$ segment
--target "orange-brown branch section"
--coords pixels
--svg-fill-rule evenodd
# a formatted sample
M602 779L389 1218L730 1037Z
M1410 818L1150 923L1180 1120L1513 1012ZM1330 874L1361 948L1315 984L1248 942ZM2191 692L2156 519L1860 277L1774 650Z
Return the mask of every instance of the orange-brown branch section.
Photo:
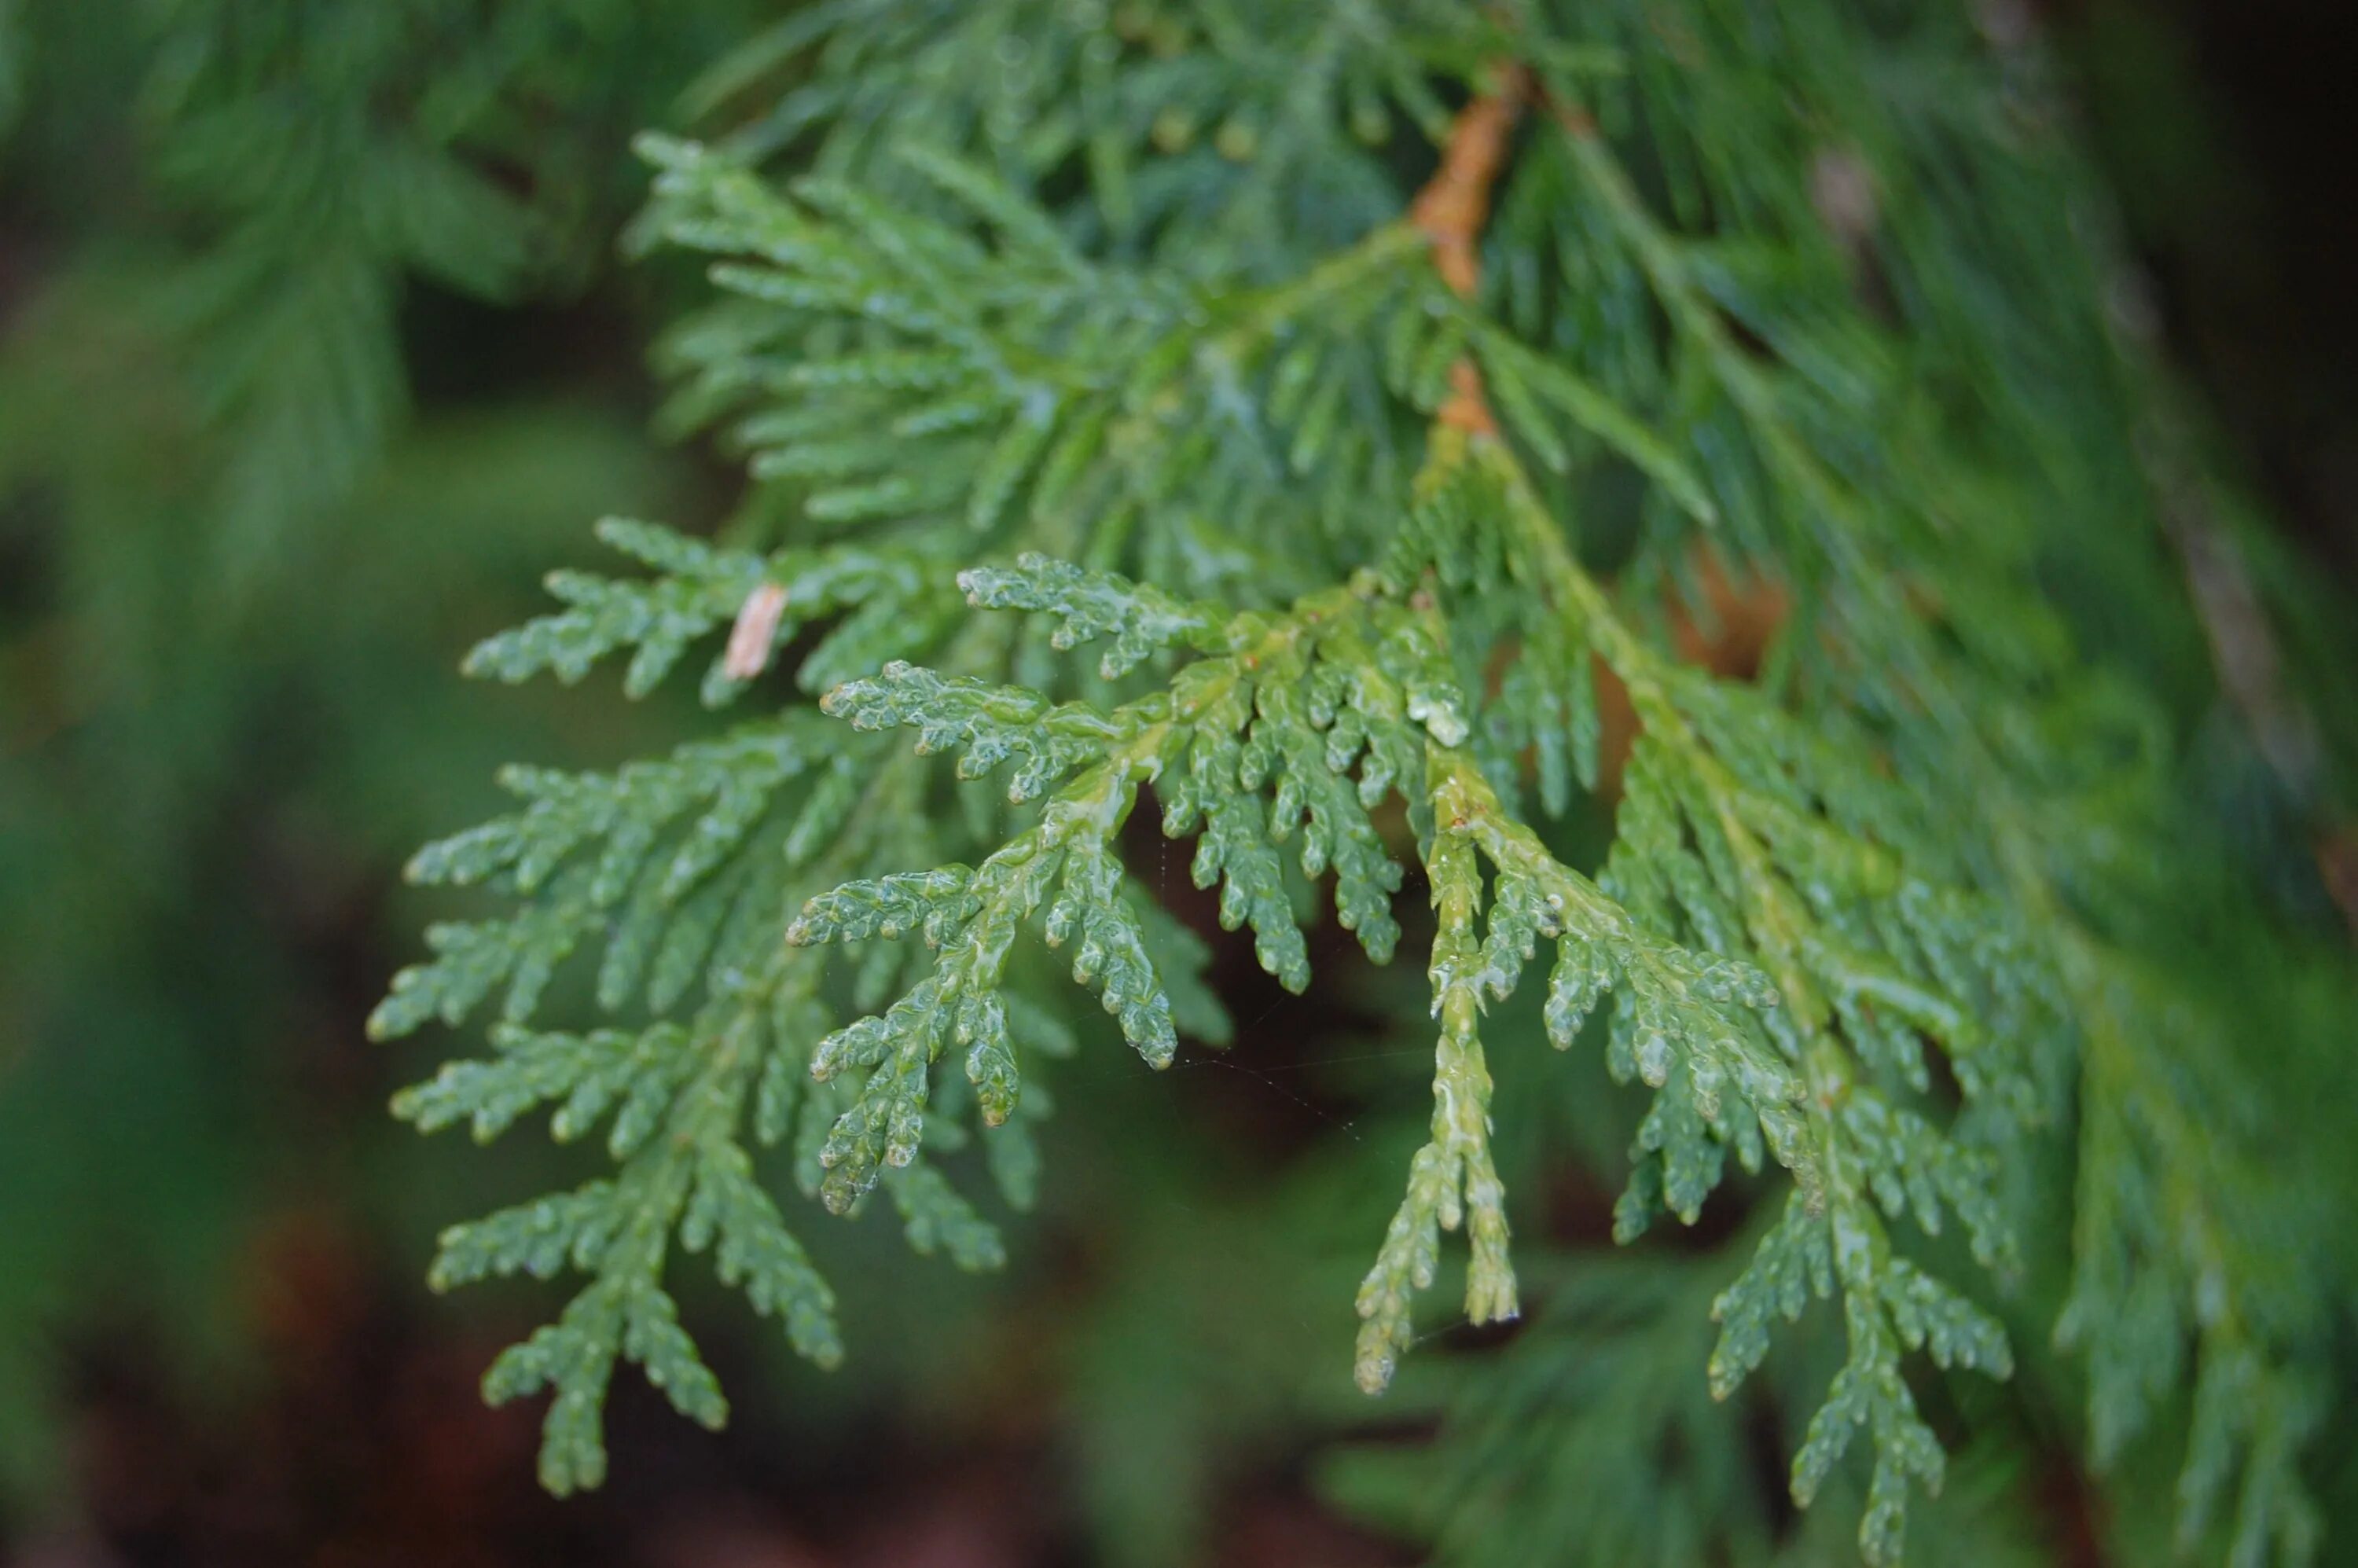
M1496 68L1492 88L1470 100L1455 119L1437 170L1416 197L1409 211L1412 223L1431 240L1435 268L1444 283L1460 297L1471 297L1479 284L1478 238L1488 213L1491 191L1503 164L1509 137L1531 92L1528 70L1511 62ZM1498 433L1476 365L1466 359L1452 366L1452 393L1435 416L1439 423L1486 436Z
M1596 135L1595 123L1582 108L1546 99L1527 67L1514 61L1494 65L1491 88L1469 101L1455 119L1438 168L1410 206L1410 221L1431 243L1435 270L1460 297L1471 297L1480 278L1478 243L1514 128L1525 108L1537 104L1576 138ZM1698 548L1718 633L1707 635L1696 622L1693 607L1674 601L1671 607L1682 657L1723 675L1749 678L1788 610L1784 596L1775 586L1755 577L1732 575L1714 552ZM1639 724L1620 679L1601 660L1594 665L1603 716L1602 791L1612 796ZM1451 368L1452 392L1434 416L1436 424L1494 438L1499 434L1476 365L1462 358Z

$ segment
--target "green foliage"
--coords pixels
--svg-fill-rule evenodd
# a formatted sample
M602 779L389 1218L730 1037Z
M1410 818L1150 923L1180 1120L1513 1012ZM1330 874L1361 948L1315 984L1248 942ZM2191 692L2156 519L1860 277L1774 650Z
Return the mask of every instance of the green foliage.
M74 1451L58 1433L86 1336L154 1330L171 1382L206 1385L256 1351L248 1308L256 1235L281 1221L290 1191L331 1201L383 1154L286 1055L337 1033L330 952L357 938L342 881L467 810L488 764L505 754L581 755L579 732L449 701L448 653L470 627L514 612L514 594L598 506L671 506L686 491L679 466L650 454L622 398L502 372L464 405L411 381L413 362L447 375L440 312L568 298L590 283L631 191L623 128L651 117L750 9L729 0L672 7L659 28L622 5L96 0L0 7L0 151L11 255L0 317L0 930L9 1044L0 1099L0 1204L11 1216L0 1308L0 1481L13 1525L64 1506Z
M2017 1346L2061 1253L2061 1338L2086 1347L2092 1456L2118 1454L2191 1383L2179 1531L2243 1564L2304 1560L2318 1536L2299 1454L2323 1411L2335 1314L2302 1258L2331 1220L2257 1198L2251 1175L2276 1104L2213 1123L2239 1031L2184 955L2211 948L2141 866L2181 851L2240 930L2288 926L2164 763L2212 696L2180 678L2186 625L2137 447L2147 370L2104 322L2104 252L2069 225L2090 189L2067 143L2016 105L1962 18L1818 0L1781 6L1120 5L814 6L743 46L690 97L732 123L708 141L643 137L656 179L638 242L705 258L716 297L666 338L670 425L744 454L752 483L720 545L633 523L601 529L649 575L550 579L566 610L481 644L475 673L574 680L622 654L637 697L719 635L704 699L782 699L729 735L604 774L512 773L522 811L422 853L418 881L487 884L514 912L435 929L373 1021L384 1035L498 1009L494 1052L401 1096L403 1116L492 1137L544 1105L561 1141L606 1124L616 1173L448 1233L437 1282L572 1268L590 1283L486 1379L495 1400L553 1388L542 1473L560 1491L602 1476L597 1410L620 1357L707 1423L726 1410L665 1284L673 1244L703 1249L815 1360L839 1354L832 1303L754 1157L784 1144L801 1192L852 1215L882 1185L915 1249L987 1269L1005 1248L957 1181L968 1144L1015 1207L1036 1195L1043 1061L1086 1045L1038 949L1052 949L1151 1068L1231 1033L1195 976L1207 956L1130 865L1142 801L1280 986L1308 987L1321 903L1374 964L1423 943L1434 1058L1426 1134L1357 1295L1359 1387L1389 1386L1462 1229L1464 1320L1498 1324L1524 1311L1509 1215L1564 1166L1499 1134L1547 1073L1493 1074L1525 1036L1637 1086L1616 1239L1735 1208L1744 1246L1617 1272L1617 1301L1544 1265L1546 1317L1470 1379L1433 1457L1461 1495L1540 1496L1574 1454L1667 1509L1552 1525L1566 1561L1759 1561L1781 1546L1711 1398L1774 1406L1795 1503L1842 1494L1869 1563L1900 1560L1914 1492L1942 1485L1942 1411L1990 1409L2023 1362L2039 1410L2071 1379ZM1529 100L1495 192L1483 287L1444 287L1410 209L1458 98ZM1760 576L1787 607L1755 679L1685 658L1721 588ZM535 1027L593 953L598 1029ZM1466 1561L1499 1550L1447 1502L1416 1519ZM1610 806L1610 850L1586 870L1566 821L1585 799ZM1562 1376L1548 1366L1650 1342L1514 1424ZM2344 994L2347 960L2317 960L2313 994ZM782 655L812 706L760 683ZM1777 1352L1794 1337L1823 1350L1801 1377ZM2331 1031L2283 1003L2305 1050Z
M541 1105L553 1105L552 1135L571 1141L611 1118L607 1147L621 1173L446 1231L433 1274L438 1289L521 1271L544 1278L568 1265L592 1279L557 1321L512 1350L486 1375L486 1395L497 1400L554 1387L541 1474L552 1491L598 1485L605 1471L598 1414L616 1357L640 1361L684 1414L717 1426L727 1407L661 1282L672 1233L691 1251L712 1249L718 1273L781 1321L795 1349L825 1364L841 1357L832 1297L755 1173L747 1141L772 1145L787 1138L812 1036L827 1016L809 965L795 965L774 939L784 887L751 874L755 862L795 872L838 865L854 805L802 711L749 724L728 737L601 776L513 770L504 782L529 805L521 812L427 849L410 866L417 881L491 884L525 901L513 917L434 928L435 962L403 972L370 1024L380 1038L406 1033L433 1018L457 1024L503 988L496 1057L455 1065L395 1099L395 1111L427 1131L464 1119L486 1141ZM634 676L694 618L688 575L651 598L602 585L592 603L487 644L471 663L503 672L535 664L562 668L635 642ZM603 938L595 992L602 1009L670 1011L700 981L703 1001L693 1022L559 1034L525 1030L557 968L590 935ZM933 1171L918 1168L896 1193L914 1244L977 1268L998 1260L998 1238ZM716 557L697 546L628 528L609 531L687 573L710 573ZM806 1165L826 1121L806 1111L799 1145ZM787 807L780 797L814 771L820 776Z
M1709 1345L1708 1303L1726 1281L1725 1258L1561 1259L1536 1317L1496 1356L1457 1358L1400 1390L1418 1414L1438 1422L1443 1436L1433 1445L1363 1444L1328 1456L1322 1486L1345 1506L1433 1541L1434 1562L1455 1566L1526 1562L1531 1541L1552 1541L1554 1561L1672 1566L1711 1560L1747 1565L1842 1557L1846 1545L1808 1514L1797 1539L1781 1539L1774 1478L1757 1464L1756 1424L1776 1421L1773 1406L1754 1395L1721 1401L1692 1372ZM1939 1528L1916 1532L1910 1561L1964 1563L2045 1562L2007 1493L2015 1479L1985 1447L1957 1456L1950 1484L1931 1509Z

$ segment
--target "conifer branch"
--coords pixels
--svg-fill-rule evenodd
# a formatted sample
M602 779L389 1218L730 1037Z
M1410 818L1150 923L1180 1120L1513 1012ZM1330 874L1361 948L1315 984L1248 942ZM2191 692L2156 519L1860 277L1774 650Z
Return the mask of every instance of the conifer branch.
M1972 1045L1964 1013L1921 983L1829 946L1812 932L1818 918L1775 867L1758 804L1702 741L1671 693L1682 680L1623 625L1504 453L1476 367L1460 361L1433 436L1434 468L1489 467L1513 535L1506 546L1531 589L1576 625L1631 695L1649 752L1628 782L1633 795L1660 771L1683 776L1672 788L1688 830L1720 845L1720 898L1704 899L1706 940L1742 940L1773 978L1783 1002L1771 1033L1801 1072L1813 1132L1805 1146L1794 1128L1771 1143L1801 1180L1784 1222L1765 1238L1754 1266L1714 1303L1725 1330L1711 1362L1714 1396L1725 1398L1766 1353L1769 1301L1789 1318L1799 1314L1805 1275L1817 1294L1843 1293L1852 1354L1793 1468L1793 1497L1806 1507L1858 1425L1872 1430L1877 1461L1860 1545L1871 1563L1896 1560L1904 1536L1906 1480L1940 1487L1942 1452L1897 1374L1898 1346L1931 1348L1937 1359L2007 1376L2013 1364L2001 1327L1983 1311L1890 1252L1883 1218L1911 1206L1920 1225L1937 1232L1946 1199L1968 1218L1979 1260L1996 1266L2012 1254L1986 1156L1952 1150L1917 1113L1893 1108L1861 1076L1887 1025L1875 1020L1875 1004L1944 1040L1953 1054ZM1461 297L1478 287L1472 231L1485 211L1505 135L1531 82L1516 70L1462 112L1434 181L1416 203L1417 223L1434 242L1436 269ZM1602 156L1585 153L1587 167L1650 251L1649 266L1677 317L1742 390L1741 402L1774 433L1783 431L1714 318L1697 305L1662 245L1634 219L1634 198ZM1859 860L1877 896L1900 880L1869 848L1846 846L1779 810L1776 829L1819 838L1823 849ZM1663 1172L1660 1189L1688 1221L1715 1174ZM2028 1115L2038 1111L2027 1076L1988 1076L1985 1067L1965 1069ZM1927 1084L1911 1043L1890 1061L1920 1092ZM1584 150L1595 140L1593 124L1559 108L1558 120ZM1646 1206L1625 1201L1620 1230L1630 1235L1645 1226ZM1818 470L1795 450L1779 449L1813 482ZM1500 1300L1492 1285L1471 1315ZM1444 979L1436 948L1436 1011Z
M2181 1478L2180 1541L2200 1538L2240 1451L2248 1471L2234 1532L2241 1560L2261 1562L2272 1550L2304 1558L2318 1531L2314 1515L2288 1474L2288 1459L2315 1414L2285 1364L2305 1330L2255 1343L2234 1304L2243 1281L2270 1267L2220 1214L2221 1196L2244 1189L2240 1158L2223 1141L2194 1136L2168 1067L2130 1043L2173 1037L2161 1020L2174 1010L2145 979L2121 976L2118 958L2061 895L2053 857L2029 826L2037 810L1959 695L1969 676L1942 661L1925 619L1897 589L1906 572L1872 548L1879 535L1859 503L1809 450L1761 372L1734 343L1669 239L1649 218L1590 119L1558 103L1556 116L1581 167L1633 248L1661 302L1742 410L1772 463L1817 516L1835 522L1792 543L1823 553L1856 613L1849 627L1942 737L1943 763L1972 782L1968 794L1991 834L2002 890L2025 931L2044 934L2053 957L2038 979L2079 1053L2082 1133L2078 1235L2082 1269L2055 1330L2060 1343L2082 1346L2095 1313L2122 1314L2133 1291L2118 1262L2129 1211L2159 1196L2168 1231L2181 1239L2184 1290L2209 1289L2211 1323L2187 1325L2185 1305L2147 1287L2141 1332L2095 1349L2090 1403L2098 1456L2108 1458L2149 1415L2147 1389L2167 1379L2190 1332L2203 1351L2199 1388L2245 1388L2251 1402L2245 1419L2199 1422ZM2134 1026L2122 1014L2126 998L2145 1003Z
M1357 1295L1357 1382L1390 1385L1452 1230L1467 1234L1464 1313L1484 1324L1578 1297L1509 1225L1524 1178L1491 1119L1516 1085L1493 1018L1552 942L1539 1028L1558 1051L1592 1040L1615 1081L1647 1085L1614 1233L1697 1221L1735 1165L1762 1175L1742 1259L1660 1286L1661 1308L1717 1323L1707 1351L1671 1328L1693 1394L1731 1399L1815 1301L1838 1302L1844 1358L1826 1389L1776 1388L1798 1412L1789 1491L1808 1505L1866 1433L1861 1550L1896 1563L1913 1492L1946 1473L1909 1358L2007 1378L2015 1355L1978 1282L2016 1284L2031 1148L2078 1069L2078 1234L2064 1336L2118 1320L2135 1331L2091 1350L2095 1447L2108 1454L2153 1418L2190 1341L2200 1355L2181 1518L2192 1540L2239 1466L2238 1561L2297 1560L2315 1530L2296 1480L2318 1320L2274 1303L2242 1162L2148 1040L2196 1035L2183 997L2132 958L2098 843L2158 795L2071 727L2102 709L2026 554L1986 536L2048 492L1974 490L1985 439L1902 389L1792 183L1785 91L1697 105L1650 37L1608 48L1621 21L1452 6L1171 9L1100 38L1058 5L1005 0L894 19L854 6L786 23L708 83L707 102L733 103L788 58L810 75L722 142L646 138L656 193L637 237L705 256L717 298L668 339L675 429L713 431L745 454L754 486L723 547L627 523L600 530L647 573L552 579L562 611L484 643L470 667L511 679L624 660L634 696L707 648L706 701L744 701L801 645L780 713L612 775L514 774L520 811L420 856L420 880L492 884L514 913L437 932L377 1016L388 1034L502 1004L493 1053L405 1094L403 1115L492 1137L543 1106L561 1139L607 1126L614 1175L451 1232L438 1280L573 1267L590 1280L571 1307L493 1369L494 1393L555 1388L544 1473L559 1488L598 1479L597 1408L618 1355L640 1361L697 1420L723 1411L663 1286L670 1245L706 1247L809 1356L837 1353L832 1300L758 1175L753 1150L785 1141L804 1194L856 1217L882 1187L914 1249L990 1268L1005 1250L941 1158L974 1147L1012 1207L1031 1199L1044 1060L1081 1047L1049 951L1151 1068L1228 1034L1192 939L1124 863L1128 819L1150 798L1230 929L1288 990L1310 982L1316 885L1371 961L1394 957L1411 858L1431 889L1433 1060L1427 1130ZM1799 609L1758 686L1682 664L1660 606L1702 529L1785 586ZM1831 124L1877 128L1818 54L1752 63L1714 16L1681 8L1712 71L1828 101ZM1977 374L2003 344L1917 248L1898 256L1915 331ZM598 953L597 1003L649 1020L572 1033L531 1022L576 950ZM1545 835L1584 791L1617 795L1603 867L1583 872ZM1574 525L1612 488L1642 492L1626 570ZM1401 126L1435 145L1433 177L1405 196L1373 154ZM1655 144L1643 192L1614 147L1635 103ZM775 183L762 160L809 141L818 172ZM1020 34L1022 68L957 69ZM1574 107L1581 85L1627 94L1617 114Z

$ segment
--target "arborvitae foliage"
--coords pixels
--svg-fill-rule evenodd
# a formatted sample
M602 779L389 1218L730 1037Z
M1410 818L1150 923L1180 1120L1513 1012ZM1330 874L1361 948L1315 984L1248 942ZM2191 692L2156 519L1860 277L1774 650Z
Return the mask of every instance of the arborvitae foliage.
M620 376L589 387L480 342L533 343L492 307L534 305L540 321L609 275L611 236L644 191L627 142L715 52L755 25L755 0L689 0L654 11L630 0L14 0L0 5L0 1531L65 1505L77 1453L57 1423L90 1339L151 1324L171 1377L197 1383L250 1342L242 1308L253 1231L296 1163L353 1172L374 1155L332 1108L289 1108L284 1054L298 1038L341 1037L326 946L346 938L342 855L388 859L475 805L490 763L508 754L588 756L509 703L470 711L446 679L449 649L513 607L595 509L676 506L687 464L642 439L636 388ZM335 1176L294 1184L332 1205Z
M600 1407L620 1357L708 1424L727 1410L674 1304L675 1250L700 1253L823 1364L858 1337L797 1238L827 1211L890 1205L916 1249L989 1268L1003 1257L967 1152L1014 1210L1044 1181L1032 1130L1087 994L1148 1066L1228 1040L1204 944L1130 868L1142 809L1282 986L1304 988L1320 925L1429 974L1431 1126L1358 1292L1357 1385L1386 1390L1447 1273L1466 1321L1540 1320L1456 1368L1414 1519L1454 1561L1764 1561L1779 1544L1731 1400L1766 1368L1794 1502L1839 1487L1867 1561L1899 1560L1913 1496L2084 1383L2086 1448L2100 1465L2158 1425L2184 1429L2179 1537L2241 1564L2305 1560L2320 1534L2299 1465L2332 1379L2328 1228L2276 1081L2237 1070L2259 1042L2320 1040L2348 974L2234 860L2178 762L2211 697L2150 442L2166 412L2144 347L2109 318L2103 217L2031 54L1950 10L1836 1L1368 5L942 2L810 6L721 61L690 98L709 135L642 140L655 186L637 242L708 258L714 297L664 340L671 426L741 450L753 482L720 542L609 520L622 575L555 574L558 611L481 644L469 668L511 681L619 663L635 697L690 662L736 727L603 774L513 771L514 813L421 852L417 881L492 887L503 913L438 927L375 1016L380 1035L491 1014L494 1049L403 1094L399 1115L492 1138L543 1106L558 1140L603 1132L611 1173L448 1231L434 1281L578 1274L571 1302L488 1374L492 1399L552 1390L541 1475L560 1492L603 1477ZM1510 1237L1570 1148L1509 1146L1494 1127L1560 1067L1512 1046L1537 1038L1642 1087L1615 1237L1736 1211L1735 1239L1590 1275ZM1697 656L1731 610L1776 622L1757 672ZM2049 1333L2070 1353L2014 1405L1990 1393ZM1611 809L1610 853L1585 865L1565 818L1592 800Z

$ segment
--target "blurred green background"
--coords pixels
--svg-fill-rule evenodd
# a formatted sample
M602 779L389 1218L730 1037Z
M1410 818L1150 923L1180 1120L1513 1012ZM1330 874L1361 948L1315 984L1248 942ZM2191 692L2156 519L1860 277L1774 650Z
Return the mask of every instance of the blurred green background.
M1300 1373L1341 1354L1369 1200L1322 1186L1316 1153L1349 1119L1348 1075L1288 1076L1308 1055L1390 1051L1339 998L1404 977L1358 972L1288 1002L1244 960L1221 966L1243 1034L1235 1061L1162 1085L1078 1065L1048 1157L1091 1178L1055 1186L1006 1275L980 1282L914 1263L874 1227L827 1227L811 1238L847 1299L853 1364L830 1377L794 1366L741 1312L699 1320L739 1413L718 1437L673 1419L629 1379L614 1399L615 1479L601 1495L557 1505L533 1487L535 1411L482 1409L474 1380L493 1350L535 1321L533 1292L442 1303L420 1280L438 1225L554 1177L558 1153L524 1141L462 1159L389 1121L384 1102L442 1046L368 1047L360 1023L426 915L395 874L415 844L489 814L497 763L607 764L688 731L688 713L584 690L462 684L458 654L535 609L541 571L590 557L589 520L613 511L709 527L735 493L727 464L651 436L646 347L693 280L619 259L615 242L643 189L624 145L641 125L679 123L683 84L780 5L762 0L0 0L0 1555L20 1563L1395 1563L1406 1553L1333 1516L1306 1480L1311 1440L1342 1416ZM2212 403L2290 539L2358 580L2358 208L2346 199L2344 93L2358 59L2331 0L2040 5L2119 191L2172 352ZM1150 1252L1116 1223L1142 1206L1163 1217Z

